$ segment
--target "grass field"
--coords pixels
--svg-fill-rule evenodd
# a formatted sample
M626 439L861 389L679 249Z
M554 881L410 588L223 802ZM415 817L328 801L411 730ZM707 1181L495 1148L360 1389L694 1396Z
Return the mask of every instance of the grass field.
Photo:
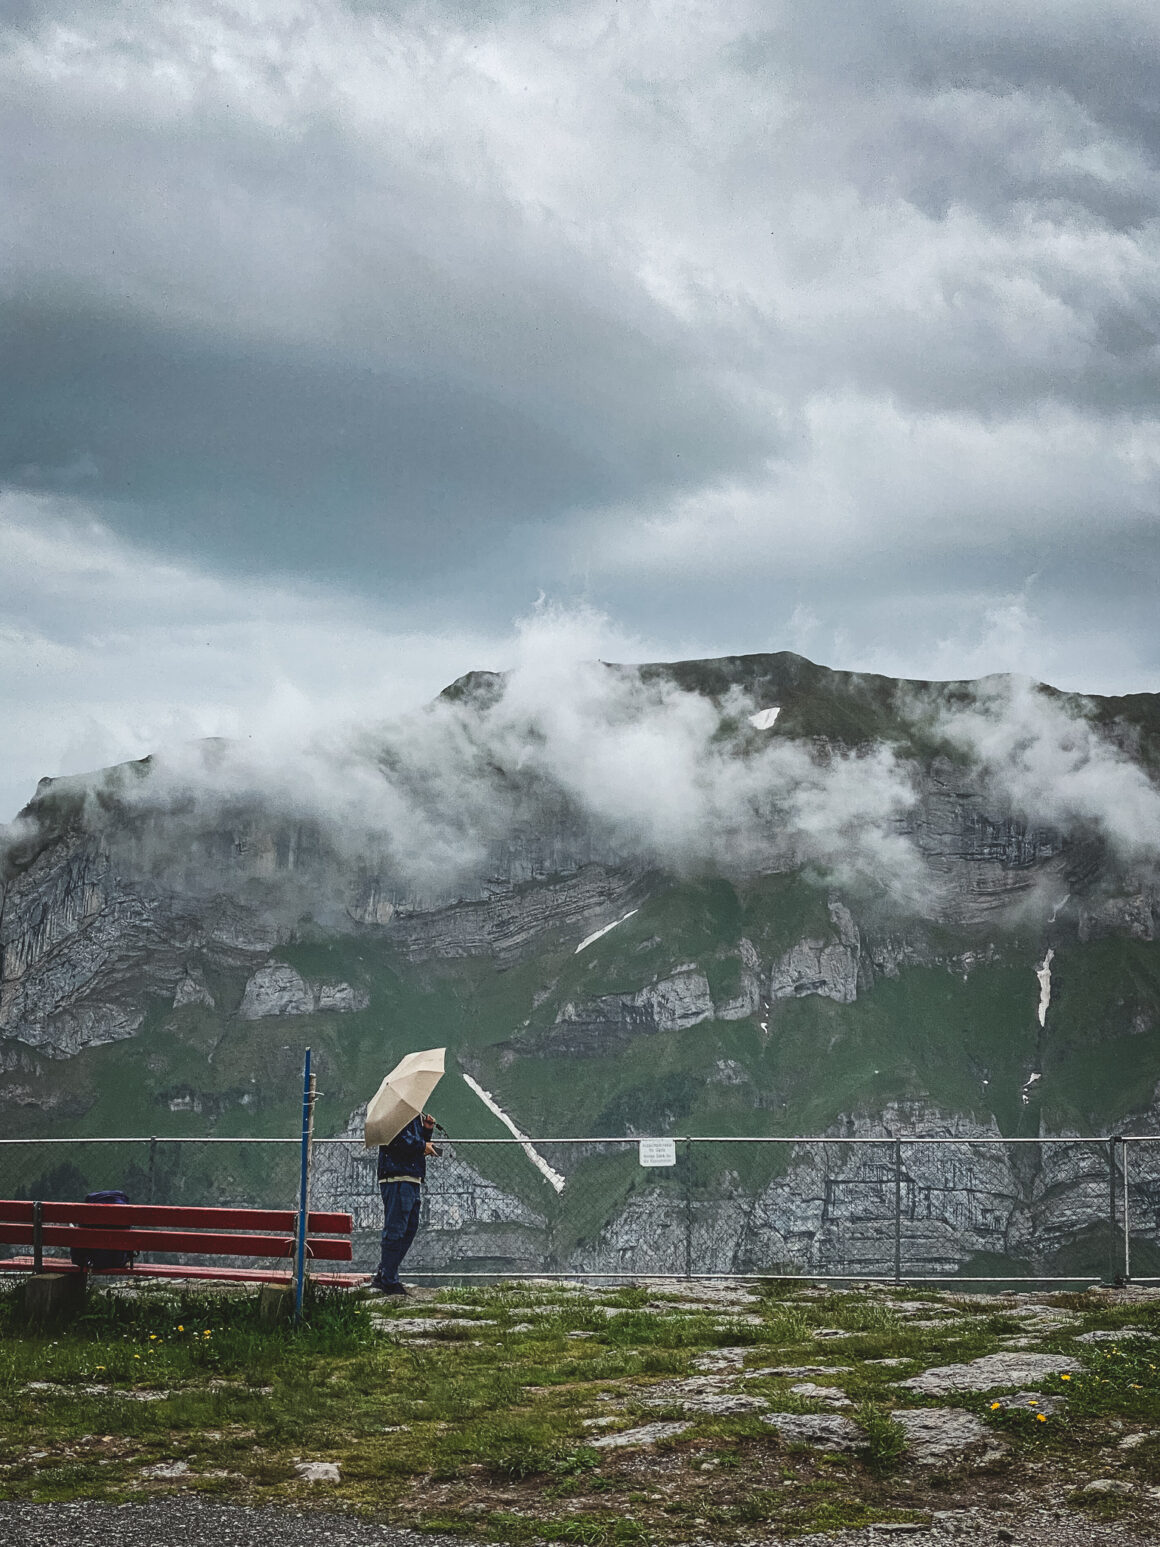
M301 1328L261 1325L253 1293L95 1289L80 1321L36 1333L23 1324L16 1285L0 1298L0 1499L129 1501L190 1487L242 1502L284 1501L511 1543L558 1540L583 1544L751 1540L757 1531L793 1533L881 1521L919 1521L968 1503L985 1511L988 1498L1042 1500L1135 1521L1160 1519L1160 1352L1160 1307L1112 1293L1005 1298L866 1288L843 1293L775 1281L747 1289L644 1285L598 1291L562 1284L504 1284L488 1290L430 1290L400 1306L349 1294L319 1295ZM1003 1386L924 1396L897 1383L926 1369L1022 1349L1056 1356L1067 1366L1005 1404ZM898 1420L917 1409L970 1416L983 1441L933 1464L912 1446ZM793 1444L766 1420L770 1415L836 1413L851 1423L852 1448ZM617 1446L604 1443L657 1422L669 1428L659 1439ZM337 1480L306 1482L295 1468L310 1461L336 1465ZM1109 1491L1084 1492L1089 1481L1113 1484Z

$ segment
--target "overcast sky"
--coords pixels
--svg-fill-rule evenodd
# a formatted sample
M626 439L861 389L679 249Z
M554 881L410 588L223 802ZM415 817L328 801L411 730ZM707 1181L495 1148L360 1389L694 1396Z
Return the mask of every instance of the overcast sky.
M1153 0L637 0L386 4L376 0L0 1L0 820L28 799L38 777L141 755L163 741L207 734L287 737L419 702L466 669L505 666L536 599L587 610L561 636L605 656L654 658L792 648L833 666L950 678L1009 668L1091 692L1160 689L1160 11Z

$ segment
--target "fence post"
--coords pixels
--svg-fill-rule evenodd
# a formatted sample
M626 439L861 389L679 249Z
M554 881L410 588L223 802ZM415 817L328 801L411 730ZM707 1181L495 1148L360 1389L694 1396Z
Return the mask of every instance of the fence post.
M315 1081L311 1066L311 1048L306 1048L303 1075L303 1097L299 1199L296 1252L294 1322L301 1321L304 1289L312 1130Z
M148 1176L148 1203L153 1204L155 1200L155 1176L156 1154L158 1140L154 1135L149 1141Z
M43 1271L43 1228L42 1205L41 1201L34 1201L33 1206L33 1271L38 1274Z
M894 1255L893 1274L895 1285L901 1282L901 1253L902 1173L902 1141L897 1135L894 1140L894 1197L895 1207L894 1230Z
M1123 1207L1123 1278L1126 1283L1131 1281L1131 1251L1130 1238L1131 1220L1130 1197L1129 1156L1128 1141L1125 1137L1122 1141Z
M685 1252L684 1275L687 1279L692 1277L692 1232L693 1220L692 1197L692 1138L685 1138Z
M1118 1226L1117 1174L1116 1146L1119 1141L1119 1135L1112 1135L1108 1140L1109 1209L1108 1218L1109 1235L1108 1240L1108 1280L1113 1283L1118 1278L1117 1253L1116 1249Z

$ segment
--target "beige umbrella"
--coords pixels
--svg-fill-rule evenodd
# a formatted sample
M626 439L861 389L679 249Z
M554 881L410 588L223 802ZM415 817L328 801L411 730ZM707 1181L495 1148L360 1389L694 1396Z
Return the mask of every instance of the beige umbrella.
M436 1048L406 1055L386 1077L368 1107L365 1128L365 1145L369 1148L389 1143L417 1116L422 1113L433 1089L444 1074L445 1048Z

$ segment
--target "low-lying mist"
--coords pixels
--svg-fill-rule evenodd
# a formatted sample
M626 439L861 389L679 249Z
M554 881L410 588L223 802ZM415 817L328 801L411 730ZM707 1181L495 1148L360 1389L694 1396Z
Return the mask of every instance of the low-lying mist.
M739 683L713 696L681 687L668 676L581 658L589 637L574 615L542 611L522 625L518 661L501 677L482 673L422 711L335 737L289 736L276 746L248 741L200 743L161 749L143 778L118 777L113 800L89 796L87 821L99 823L132 807L184 870L194 833L245 814L271 821L310 824L341 863L374 870L397 892L421 900L478 894L480 884L513 879L504 853L534 851L533 872L593 859L656 866L677 874L747 874L805 866L834 886L858 886L912 909L924 908L932 885L916 834L936 747L962 787L981 798L992 815L1096 836L1127 865L1152 865L1160 854L1160 790L1139 761L1107 734L1085 702L1050 694L1019 678L992 678L954 692L898 686L891 734L857 744L788 734L786 714L759 730L750 718L775 705Z

